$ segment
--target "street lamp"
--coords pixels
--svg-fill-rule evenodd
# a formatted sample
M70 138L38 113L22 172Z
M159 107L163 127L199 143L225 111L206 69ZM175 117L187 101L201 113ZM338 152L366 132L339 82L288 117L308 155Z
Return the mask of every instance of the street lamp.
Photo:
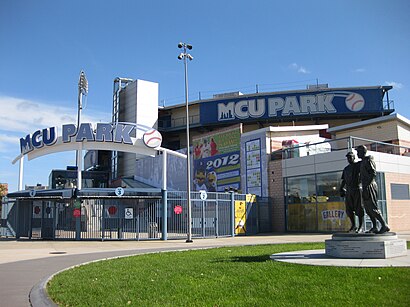
M82 98L88 94L88 82L85 75L83 69L80 73L78 84L78 106L77 127L77 133L80 127L80 121L82 106ZM81 174L82 164L81 158L82 160L82 151L83 150L79 149L76 152L76 156L77 178L77 188L79 191L82 187L82 178Z
M177 47L183 50L182 51L177 58L184 61L185 90L186 115L186 126L187 148L187 197L188 219L188 230L186 243L192 243L192 223L191 200L191 191L190 184L191 180L190 177L190 145L189 122L189 117L188 94L188 77L187 64L187 60L193 60L193 57L186 51L192 49L192 45L180 42Z

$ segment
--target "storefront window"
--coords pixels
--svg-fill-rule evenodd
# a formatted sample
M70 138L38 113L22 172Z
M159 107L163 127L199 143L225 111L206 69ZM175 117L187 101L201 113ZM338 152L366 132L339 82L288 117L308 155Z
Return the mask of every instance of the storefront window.
M344 231L348 230L350 226L350 222L346 214L344 200L339 193L341 177L341 172L326 173L313 175L286 178L287 204L287 219L288 231L328 231L332 232L337 231Z
M294 203L307 203L312 202L312 199L316 194L315 178L313 174L308 176L303 176L287 178L287 188L288 202L289 204Z
M290 178L287 179L287 189L288 215L288 231L317 231L316 195L315 177L313 174L308 176L302 176Z
M318 198L318 202L339 201L343 201L343 198L340 197L340 187L342 172L335 172L331 173L318 174L316 175L317 187Z

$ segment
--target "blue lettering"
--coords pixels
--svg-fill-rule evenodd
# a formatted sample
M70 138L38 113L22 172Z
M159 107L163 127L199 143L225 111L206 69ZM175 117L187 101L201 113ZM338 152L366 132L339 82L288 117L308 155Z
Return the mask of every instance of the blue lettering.
M133 143L130 135L134 128L135 128L133 125L117 124L115 128L115 133L114 142L119 143L130 144L132 145Z
M45 145L49 146L54 144L57 140L57 134L56 132L57 128L55 127L51 127L49 128L43 129L42 134L42 140Z
M33 147L31 143L31 135L29 134L24 138L20 138L20 149L22 154L25 154L33 150Z
M81 142L84 140L91 141L95 141L94 136L91 125L90 123L82 123L79 128L78 131L76 138L76 142Z
M97 123L96 134L96 140L97 142L101 142L105 141L107 142L111 142L113 141L113 137L112 132L113 128L111 124L101 123Z
M44 145L41 138L41 134L42 134L41 130L38 130L33 133L31 140L32 145L36 148L40 148Z
M63 125L62 130L62 139L64 143L70 142L72 137L76 134L76 126L73 124L66 124L68 125Z

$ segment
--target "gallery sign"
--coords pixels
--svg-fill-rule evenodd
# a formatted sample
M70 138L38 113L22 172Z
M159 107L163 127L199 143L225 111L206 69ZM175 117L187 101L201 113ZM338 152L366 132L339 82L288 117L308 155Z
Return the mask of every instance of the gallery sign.
M338 115L351 115L357 113L379 113L383 111L383 97L385 89L381 87L373 88L354 88L335 90L307 91L287 92L269 95L263 94L256 94L225 99L205 102L200 105L201 115L201 124L207 124L219 122L231 122L248 120L271 119L280 119L285 117L324 116L331 114Z

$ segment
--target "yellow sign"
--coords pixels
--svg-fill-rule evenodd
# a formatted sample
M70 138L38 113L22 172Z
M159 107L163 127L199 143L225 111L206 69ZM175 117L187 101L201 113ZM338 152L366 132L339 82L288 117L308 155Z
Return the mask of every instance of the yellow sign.
M246 194L246 200L247 204L249 202L256 202L256 195L252 194Z
M246 230L245 228L246 220L246 202L244 201L235 201L235 234L245 234Z

